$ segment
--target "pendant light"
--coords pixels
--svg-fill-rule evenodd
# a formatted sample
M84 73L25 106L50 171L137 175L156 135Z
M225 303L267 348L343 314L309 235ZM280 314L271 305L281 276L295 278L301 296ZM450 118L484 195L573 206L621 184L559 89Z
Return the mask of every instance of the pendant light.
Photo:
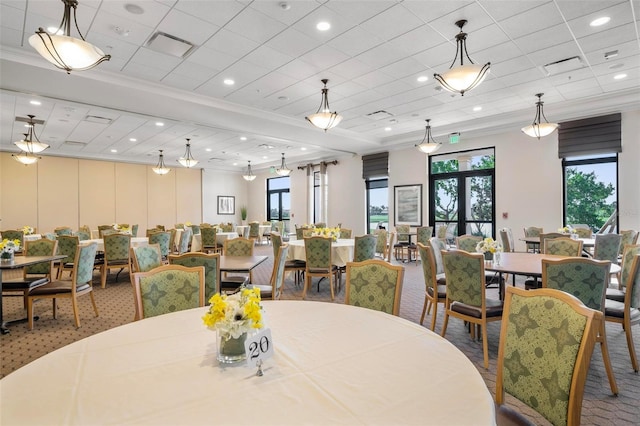
M443 145L435 141L432 137L431 132L430 119L426 119L427 125L425 129L425 136L420 144L415 145L418 149L424 153L429 154L433 153L439 149Z
M17 161L25 165L28 165L36 163L41 157L37 156L31 151L22 150L19 154L12 154L12 158L13 158ZM24 134L25 138L26 140L28 136L28 134Z
M322 79L321 81L324 85L322 92L322 97L320 105L317 112L306 117L306 120L315 126L326 131L338 125L341 121L343 117L336 112L331 112L328 100L328 89L327 87L328 79Z
M77 0L61 0L64 4L64 12L61 24L51 35L41 27L33 35L29 37L29 44L42 56L58 68L65 70L68 74L72 71L81 71L90 69L96 66L102 62L110 60L111 55L105 55L103 51L90 43L86 42L79 28L76 17ZM80 38L71 37L71 10L73 7L73 21L80 37ZM57 34L64 31L64 35Z
M534 120L532 124L521 129L524 133L531 137L535 137L539 139L550 134L557 129L559 125L556 123L549 123L543 111L543 102L540 100L544 93L539 93L534 96L538 96L538 100L536 103L536 114ZM541 120L544 119L544 122Z
M281 167L276 170L276 173L280 176L289 176L291 172L291 169L288 169L285 162L285 157L283 152L282 155Z
M250 161L248 161L248 167L246 173L243 174L243 178L247 181L252 181L256 179L256 176L252 174L252 171Z
M25 137L21 140L14 142L15 145L23 151L31 154L38 153L43 151L49 147L49 145L44 143L40 142L35 132L35 126L34 115L28 115L29 119L27 123L28 133L24 134Z
M463 32L462 28L468 22L465 20L459 20L454 24L460 28L460 32L456 36L456 44L457 46L456 55L448 71L442 74L434 74L434 77L446 90L463 95L466 92L478 86L485 78L489 72L490 66L490 61L483 66L475 64L468 55L466 47L466 39L467 33ZM460 57L460 66L453 68L458 59L458 54ZM465 65L465 56L469 63Z
M165 166L163 155L163 150L159 150L160 153L158 162L156 166L152 168L153 172L159 175L164 175L170 172L171 169Z
M190 142L190 140L191 139L187 138L186 150L184 156L179 158L177 161L183 166L189 168L194 167L198 162L199 161L195 160L191 153Z

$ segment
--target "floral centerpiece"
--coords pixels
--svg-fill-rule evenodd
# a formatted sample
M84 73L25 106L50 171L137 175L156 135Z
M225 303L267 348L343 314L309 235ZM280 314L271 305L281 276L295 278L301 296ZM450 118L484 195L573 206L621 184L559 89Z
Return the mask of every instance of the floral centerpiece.
M218 346L218 360L222 363L234 363L242 361L246 358L244 343L247 337L247 333L255 329L263 328L260 292L259 288L243 288L236 293L229 295L214 294L209 300L210 306L207 312L202 318L205 325L212 330L217 330L219 339Z
M30 227L32 226L24 225L26 226L23 226L22 230L25 236L26 235L30 235L34 233L34 228Z
M192 226L192 223L188 221L187 220L184 224L186 226L190 226L188 227Z
M502 252L503 249L500 243L494 240L490 236L480 241L476 246L476 252L483 253L486 260L492 260L495 253Z
M558 228L557 232L568 234L572 234L574 233L574 229L570 226L566 226L564 227Z
M11 240L4 238L0 243L0 258L4 261L12 260L14 258L15 252L20 249L20 240L16 239L15 240Z
M332 238L333 241L337 241L337 240L340 236L340 228L335 227L337 228L314 228L314 230L312 234L314 236L322 236L326 238Z

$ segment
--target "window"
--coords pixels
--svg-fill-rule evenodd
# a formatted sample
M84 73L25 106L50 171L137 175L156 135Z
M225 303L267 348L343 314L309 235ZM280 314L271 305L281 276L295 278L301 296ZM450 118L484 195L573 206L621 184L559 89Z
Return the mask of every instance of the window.
M369 180L366 181L367 224L368 233L373 233L374 230L381 227L388 229L389 218L388 193L388 179Z
M453 244L457 235L468 234L495 237L495 206L494 202L495 194L495 156L493 148L429 156L430 196L429 222L436 230L436 235L440 238L446 238L449 244Z
M562 163L564 179L563 185L564 201L563 211L564 225L585 224L595 232L607 225L606 232L617 232L617 159L617 153L599 154L585 156L564 158Z
M284 221L284 232L289 234L290 226L290 210L291 206L290 199L290 177L285 177L271 178L267 179L267 218L271 221Z
M320 172L316 170L313 174L313 192L314 196L313 197L314 203L313 218L313 222L316 223L321 221L321 212L320 214L321 203Z

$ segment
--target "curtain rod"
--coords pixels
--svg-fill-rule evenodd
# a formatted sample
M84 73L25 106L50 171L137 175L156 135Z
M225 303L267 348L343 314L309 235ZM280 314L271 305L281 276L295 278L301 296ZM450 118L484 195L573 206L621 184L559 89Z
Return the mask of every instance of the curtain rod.
M332 160L334 161L323 162L312 164L311 163L296 167L299 169L297 170L305 170L307 167L312 166L310 167L325 165L337 165L338 163L338 161L336 160Z

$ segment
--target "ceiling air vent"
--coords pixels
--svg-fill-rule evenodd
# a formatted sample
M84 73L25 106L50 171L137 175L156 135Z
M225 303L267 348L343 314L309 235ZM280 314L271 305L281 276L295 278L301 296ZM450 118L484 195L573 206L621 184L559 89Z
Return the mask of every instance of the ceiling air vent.
M88 143L77 141L65 141L63 144L64 147L74 149L80 149L84 148L87 144Z
M101 117L100 116L86 115L83 121L99 124L110 125L113 120L109 118Z
M393 114L383 110L379 110L365 115L368 116L366 117L376 120L384 120L393 117Z
M550 76L559 74L571 71L582 68L584 65L580 57L578 55L573 57L564 59L543 65L543 68L547 75Z
M149 48L155 51L180 58L184 58L194 47L192 43L174 36L161 32L156 32L149 40L146 45Z

